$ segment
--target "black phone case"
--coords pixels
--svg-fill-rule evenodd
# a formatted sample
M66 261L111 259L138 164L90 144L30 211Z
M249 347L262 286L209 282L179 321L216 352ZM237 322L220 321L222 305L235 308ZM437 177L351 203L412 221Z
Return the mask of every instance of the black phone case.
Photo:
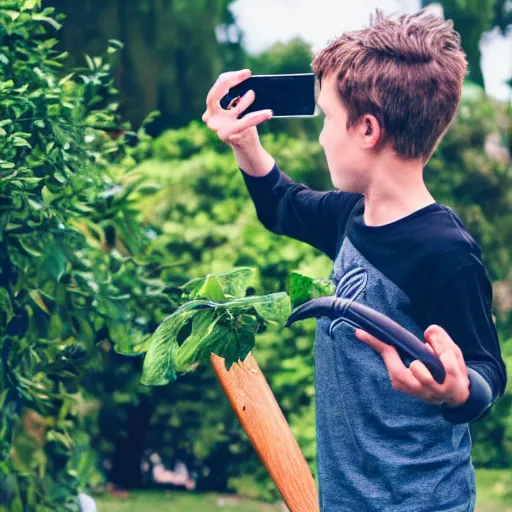
M231 88L228 93L222 98L220 103L222 108L226 109L241 96L251 89L255 92L255 100L247 109L238 116L239 118L249 113L262 110L271 109L274 117L308 117L316 115L315 90L315 76L312 72L303 74L263 75L255 75L250 77L236 86Z

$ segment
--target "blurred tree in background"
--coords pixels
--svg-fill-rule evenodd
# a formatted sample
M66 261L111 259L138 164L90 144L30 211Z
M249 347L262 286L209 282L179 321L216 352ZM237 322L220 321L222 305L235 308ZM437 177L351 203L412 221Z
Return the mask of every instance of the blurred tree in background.
M72 2L65 0L44 0L44 4L54 6L69 19L60 33L60 48L70 53L71 62L80 65L84 64L84 54L94 55L103 52L109 39L117 39L128 42L116 63L115 82L120 91L120 114L137 126L149 111L158 110L161 115L147 126L147 132L155 136L165 129L181 127L194 119L199 119L204 111L206 94L218 75L223 71L248 68L255 74L309 73L312 53L308 44L297 38L285 44L278 43L259 55L251 56L243 51L243 35L229 9L234 0L197 1L165 0L158 2L147 0L135 0L130 2L91 0ZM297 136L308 136L320 126L319 119L277 119L272 126L262 127L264 133L284 131Z
M57 11L66 14L68 20L60 34L61 48L69 52L72 65L84 65L84 54L96 55L104 52L109 39L117 39L128 43L120 56L116 70L115 83L120 91L121 115L137 127L148 112L158 110L162 115L148 127L149 134L158 133L164 128L173 128L185 125L189 120L200 118L204 111L206 94L216 77L226 68L236 69L242 67L244 57L241 47L241 37L229 8L231 0L142 0L122 1L85 0L71 3L67 0L44 0L42 4L55 7Z
M481 60L480 43L482 35L496 26L504 36L507 30L512 23L512 4L507 0L422 0L422 7L432 4L441 4L444 11L444 18L454 20L454 28L460 33L463 47L466 53L469 66L469 79L479 85L484 86L484 81L480 62Z
M493 22L493 26L499 27L500 32L504 35L506 35L508 29L512 24L512 6L509 0L496 0L495 5L495 14Z

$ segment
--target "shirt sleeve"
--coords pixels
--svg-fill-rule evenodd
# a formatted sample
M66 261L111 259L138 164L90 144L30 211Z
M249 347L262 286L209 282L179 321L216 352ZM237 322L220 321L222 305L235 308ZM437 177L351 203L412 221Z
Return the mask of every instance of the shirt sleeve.
M320 250L334 260L336 256L336 246L340 230L344 229L350 212L361 195L336 190L328 191L315 191L303 184L295 182L275 165L270 173L262 177L254 177L240 169L251 197L255 206L258 218L267 229L274 233L284 235L304 242Z
M431 304L431 321L444 328L457 345L461 348L467 367L476 371L478 379L471 383L469 400L464 404L457 407L441 406L444 419L453 423L468 423L487 416L493 404L504 392L507 380L506 367L501 355L501 351L497 333L492 316L492 287L483 264L471 264L458 270L437 288ZM477 384L480 388L480 394L471 388ZM482 396L488 397L482 402Z

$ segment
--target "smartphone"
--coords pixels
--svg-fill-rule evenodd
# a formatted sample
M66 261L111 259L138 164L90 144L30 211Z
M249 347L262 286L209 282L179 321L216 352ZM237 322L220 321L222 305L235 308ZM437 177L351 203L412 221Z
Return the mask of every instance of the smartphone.
M251 89L255 94L255 101L237 117L240 118L244 115L256 111L270 109L274 112L273 117L311 117L317 115L320 111L316 108L315 95L315 73L302 73L300 74L260 75L253 75L239 84L231 88L227 94L222 98L220 103L222 108L228 109L236 104L241 96Z

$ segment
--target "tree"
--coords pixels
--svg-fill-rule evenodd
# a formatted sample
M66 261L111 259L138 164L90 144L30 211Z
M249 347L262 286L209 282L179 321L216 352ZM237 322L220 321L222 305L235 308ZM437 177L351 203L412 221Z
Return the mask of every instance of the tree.
M166 128L174 128L184 125L193 119L199 119L204 111L205 97L211 85L223 70L241 67L243 56L240 33L229 9L230 0L198 0L191 2L184 0L163 0L157 3L151 0L115 1L89 0L71 2L64 0L44 0L45 5L53 6L67 16L68 20L60 34L61 48L70 53L72 64L83 65L85 53L95 55L102 52L109 39L117 39L126 43L116 68L116 85L120 92L121 116L137 127L145 117L147 112L158 110L162 115L147 127L148 133L155 134Z
M512 6L509 0L496 0L495 5L494 19L492 25L498 27L503 35L506 35L507 30L510 25L512 25Z
M51 9L41 10L38 0L19 0L0 7L0 103L2 107L0 154L0 333L0 489L3 503L9 510L52 511L78 511L77 492L102 481L96 454L89 449L97 402L81 385L84 375L101 365L108 343L139 339L175 307L174 296L160 276L166 270L146 252L150 237L144 226L137 222L137 212L131 207L130 194L139 189L140 179L127 173L134 164L125 135L112 140L110 128L119 125L109 65L101 57L89 58L87 67L71 69L63 67L67 55L56 51L54 34L61 28ZM115 53L120 43L111 41L108 48ZM142 127L138 137L146 136Z
M439 3L443 6L445 19L453 19L455 29L460 33L463 47L466 53L469 66L469 78L483 87L484 81L480 63L481 55L479 46L482 34L497 25L504 35L507 28L512 22L512 8L507 0L422 0L422 7L435 3Z

